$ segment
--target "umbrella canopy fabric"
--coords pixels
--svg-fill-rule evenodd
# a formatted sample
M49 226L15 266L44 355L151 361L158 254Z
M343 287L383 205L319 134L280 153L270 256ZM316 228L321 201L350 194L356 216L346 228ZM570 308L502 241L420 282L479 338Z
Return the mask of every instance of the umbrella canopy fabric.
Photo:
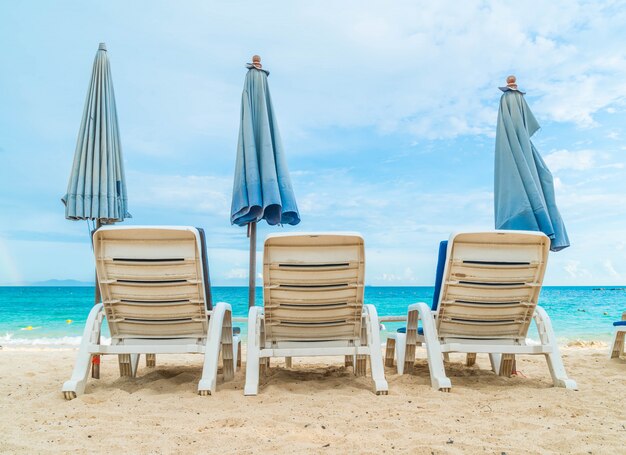
M100 43L93 65L93 70L77 141L73 165L66 194L62 199L65 206L65 218L73 220L99 220L105 223L121 221L130 216L127 210L127 195L115 100L110 67L105 44Z
M531 137L540 127L524 98L523 93L515 89L501 88L504 92L501 98L497 123L495 157L495 185L494 192L495 214L495 229L541 231L551 239L551 251L558 251L570 245L566 229L556 204L553 177L547 166L532 142Z
M283 224L296 225L301 221L287 166L274 109L273 108L267 79L269 72L249 64L242 95L240 123L231 212L231 223L241 226L265 219L270 225Z

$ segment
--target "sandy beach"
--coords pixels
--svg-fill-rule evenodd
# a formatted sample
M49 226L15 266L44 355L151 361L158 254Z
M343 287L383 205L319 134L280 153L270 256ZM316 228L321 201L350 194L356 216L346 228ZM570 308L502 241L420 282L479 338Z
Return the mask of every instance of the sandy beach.
M626 360L608 361L606 346L596 344L562 348L568 374L578 382L580 391L553 388L544 358L525 356L517 361L523 377L499 378L490 371L487 356L479 356L477 366L465 368L460 355L452 355L447 370L454 387L449 395L430 389L426 362L421 352L414 374L400 377L388 368L389 396L375 396L369 377L356 377L336 359L295 359L291 370L276 362L263 381L258 397L243 397L244 370L238 371L234 381L225 383L220 378L216 395L200 398L195 392L201 369L202 356L159 356L156 369L142 366L136 379L119 378L114 356L103 359L101 380L89 380L86 393L73 401L64 401L60 389L63 381L69 378L76 351L72 349L5 349L0 352L0 453L128 453L139 454L196 453L402 453L446 454L477 453L613 454L622 452L626 443L626 410L622 404L626 391ZM332 360L335 366L324 366L321 360Z

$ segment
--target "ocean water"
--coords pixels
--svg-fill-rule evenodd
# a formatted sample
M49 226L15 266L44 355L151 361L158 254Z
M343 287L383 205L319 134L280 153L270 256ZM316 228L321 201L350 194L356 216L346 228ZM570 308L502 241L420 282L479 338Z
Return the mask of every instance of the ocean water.
M0 345L39 345L43 346L78 345L88 313L94 302L94 287L0 287ZM626 288L560 287L544 287L541 292L539 304L543 306L551 317L557 336L561 341L576 340L609 340L612 333L612 322L620 319L622 312L626 310ZM433 287L365 287L365 302L375 305L380 316L406 315L407 305L420 301L432 303ZM247 317L247 287L212 287L214 302L223 301L230 303L235 317ZM404 323L384 323L386 332L394 331ZM262 288L257 288L257 304L262 305ZM245 334L247 325L241 321L237 323ZM104 327L103 336L108 338L108 328ZM530 336L536 333L533 326Z

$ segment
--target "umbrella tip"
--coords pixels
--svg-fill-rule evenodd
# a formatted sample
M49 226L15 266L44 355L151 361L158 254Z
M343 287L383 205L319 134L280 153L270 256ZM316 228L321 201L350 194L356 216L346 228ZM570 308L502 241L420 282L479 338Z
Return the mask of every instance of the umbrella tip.
M99 43L99 50L102 50L107 51L106 44L102 42L103 43Z
M511 88L512 89L517 90L518 87L516 83L516 76L512 75L509 75L506 79L507 87Z
M260 69L262 68L261 59L262 58L258 55L253 55L252 58L252 64L255 68Z

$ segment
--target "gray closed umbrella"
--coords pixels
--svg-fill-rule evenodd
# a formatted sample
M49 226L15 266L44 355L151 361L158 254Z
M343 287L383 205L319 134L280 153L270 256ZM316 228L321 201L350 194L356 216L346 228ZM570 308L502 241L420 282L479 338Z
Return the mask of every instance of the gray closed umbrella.
M570 245L566 229L556 204L553 177L546 164L530 139L538 129L539 125L524 98L524 93L518 90L514 76L508 76L506 87L499 87L503 92L500 102L496 133L494 191L495 229L541 231L551 239L551 251L558 251Z
M127 195L115 100L109 61L105 43L100 43L93 65L93 70L78 136L73 165L66 194L62 199L66 209L66 218L72 220L96 220L102 223L121 221L130 216L127 210Z
M285 155L269 90L268 81L269 72L261 67L260 57L255 55L252 64L247 64L248 70L243 88L240 123L231 212L231 223L241 226L247 225L250 239L249 302L249 306L254 306L255 297L256 253L256 223L264 219L271 225L282 224L296 225L301 222L287 166Z
M71 220L91 220L96 222L96 229L102 225L122 221L130 216L127 210L127 195L115 100L110 67L105 43L100 43L95 59L75 151L73 164L66 193L62 200L65 205L65 218ZM94 356L92 373L93 377L99 377L99 356ZM99 303L100 295L96 276L95 302Z

